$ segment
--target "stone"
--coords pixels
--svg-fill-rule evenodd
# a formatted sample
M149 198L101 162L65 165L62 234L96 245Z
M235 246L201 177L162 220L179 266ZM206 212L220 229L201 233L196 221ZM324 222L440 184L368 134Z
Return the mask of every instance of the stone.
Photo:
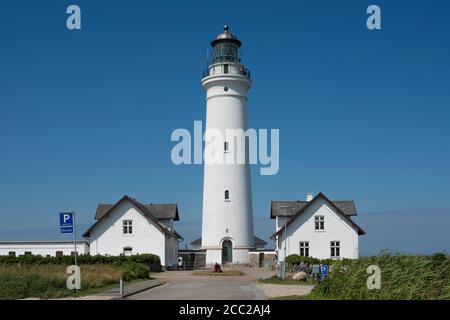
M292 276L292 278L293 280L304 281L308 280L307 279L307 274L305 272L301 271L296 273Z

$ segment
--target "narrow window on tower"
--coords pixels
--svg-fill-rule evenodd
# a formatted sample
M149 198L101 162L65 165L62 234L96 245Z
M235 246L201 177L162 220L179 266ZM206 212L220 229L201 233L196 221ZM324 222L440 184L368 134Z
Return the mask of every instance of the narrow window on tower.
M226 201L230 201L230 194L229 190L225 190L224 195L224 200Z
M228 64L224 64L224 74L228 74L229 72L229 65Z
M226 141L224 143L224 151L225 153L229 152L229 143L230 142Z

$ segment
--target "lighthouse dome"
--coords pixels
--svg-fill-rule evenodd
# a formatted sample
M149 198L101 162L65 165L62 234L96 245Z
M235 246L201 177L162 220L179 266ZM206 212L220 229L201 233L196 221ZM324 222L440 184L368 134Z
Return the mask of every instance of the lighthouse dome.
M236 35L229 31L229 27L228 25L224 25L224 31L217 36L211 43L212 48L213 47L217 44L223 42L233 43L237 44L238 47L240 47L242 43L241 42L237 37Z

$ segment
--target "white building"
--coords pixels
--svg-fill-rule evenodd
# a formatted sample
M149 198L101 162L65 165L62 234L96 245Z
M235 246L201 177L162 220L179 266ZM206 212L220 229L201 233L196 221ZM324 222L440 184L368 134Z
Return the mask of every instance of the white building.
M272 235L280 261L284 261L285 251L287 256L294 254L322 259L358 258L358 237L366 233L352 220L352 216L356 216L357 214L354 201L331 201L324 194L320 193L313 198L309 193L306 201L272 201L271 206L271 219L276 219L276 232Z
M159 256L163 266L172 266L177 264L179 242L183 238L175 231L174 222L179 220L179 216L178 209L176 204L142 204L130 197L125 196L115 204L100 204L97 209L95 216L96 222L82 235L90 240L90 251L91 255L113 255L111 256L151 253Z
M58 256L69 255L74 254L75 248L74 241L0 241L0 255L18 256L25 255L40 255L45 257L48 256ZM80 240L82 241L77 241L77 254L89 254L89 245L87 241Z
M211 42L212 49L211 60L201 81L202 86L206 92L206 132L218 131L226 139L218 145L222 153L223 164L218 163L212 164L205 160L204 175L202 222L202 249L206 250L206 266L216 263L249 263L249 251L254 248L254 242L250 172L248 161L243 164L230 164L225 161L235 155L236 146L235 139L226 140L228 129L235 129L247 130L247 92L251 86L250 73L241 63L240 47L242 42L225 26L224 31ZM214 140L205 142L205 150L213 143L218 143ZM248 153L247 143L244 150Z

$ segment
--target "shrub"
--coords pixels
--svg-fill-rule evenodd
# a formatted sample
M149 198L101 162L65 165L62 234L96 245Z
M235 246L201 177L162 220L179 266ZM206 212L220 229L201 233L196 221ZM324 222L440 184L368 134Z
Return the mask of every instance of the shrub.
M82 255L77 255L77 263L81 265L106 264L104 265L113 264L124 264L133 262L143 264L149 267L153 271L160 271L161 269L159 256L152 254L139 254L141 255L124 256ZM39 255L25 255L21 256L0 256L0 265L45 265L49 264L56 265L70 265L74 263L74 257L72 256L44 257Z
M294 254L286 257L286 263L289 267L299 263L314 264L325 264L330 265L334 264L337 260L327 259L319 259L312 257L306 257Z

